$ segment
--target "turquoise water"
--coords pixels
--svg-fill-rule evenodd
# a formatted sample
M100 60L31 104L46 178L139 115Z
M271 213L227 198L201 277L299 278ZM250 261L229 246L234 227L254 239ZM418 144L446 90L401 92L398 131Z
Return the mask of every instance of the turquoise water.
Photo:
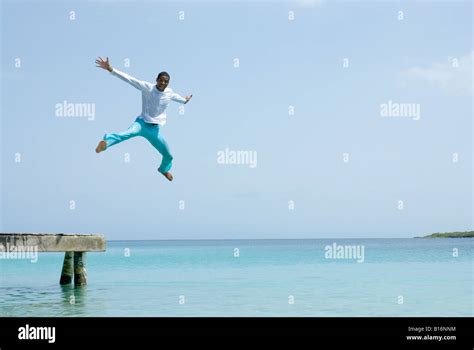
M0 315L5 316L473 316L473 239L351 239L329 240L312 240L120 241L108 241L106 253L87 253L88 285L84 287L60 286L58 282L64 253L38 253L38 261L0 259ZM326 247L334 245L363 247L363 263L346 254L337 259L326 258Z

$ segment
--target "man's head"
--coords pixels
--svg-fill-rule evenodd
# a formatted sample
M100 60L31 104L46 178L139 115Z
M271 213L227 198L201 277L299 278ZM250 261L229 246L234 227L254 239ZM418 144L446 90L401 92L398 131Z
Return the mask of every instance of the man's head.
M163 71L159 73L156 79L156 86L159 91L164 91L168 85L169 83L170 77L168 73Z

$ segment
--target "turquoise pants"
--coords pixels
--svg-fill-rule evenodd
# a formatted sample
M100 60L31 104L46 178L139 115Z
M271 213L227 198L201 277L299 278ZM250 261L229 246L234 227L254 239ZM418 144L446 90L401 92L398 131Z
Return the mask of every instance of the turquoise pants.
M156 124L145 123L141 118L137 118L133 124L125 131L120 133L115 133L105 134L103 138L107 145L106 149L110 148L109 147L137 136L141 136L148 140L158 151L163 156L161 164L158 170L163 173L168 172L171 168L173 158L166 142L160 134L160 126Z

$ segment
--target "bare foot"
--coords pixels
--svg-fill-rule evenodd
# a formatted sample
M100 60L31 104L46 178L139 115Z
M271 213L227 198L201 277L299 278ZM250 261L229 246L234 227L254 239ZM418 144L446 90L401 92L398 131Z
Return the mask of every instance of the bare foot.
M105 150L106 148L106 142L102 140L101 140L97 146L96 149L96 153L99 153Z
M174 180L173 179L173 177L171 173L169 172L163 173L159 171L161 173L170 181Z

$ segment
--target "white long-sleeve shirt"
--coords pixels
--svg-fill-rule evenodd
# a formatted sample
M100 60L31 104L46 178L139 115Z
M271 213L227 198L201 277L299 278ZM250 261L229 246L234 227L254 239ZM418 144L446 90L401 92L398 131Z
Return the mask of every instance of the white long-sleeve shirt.
M155 84L148 82L139 80L125 73L113 68L111 74L116 76L141 91L142 97L142 111L139 117L148 123L154 124L158 124L161 126L165 125L166 121L166 108L171 101L175 101L181 103L186 103L186 99L174 92L168 87L162 92L157 89Z

